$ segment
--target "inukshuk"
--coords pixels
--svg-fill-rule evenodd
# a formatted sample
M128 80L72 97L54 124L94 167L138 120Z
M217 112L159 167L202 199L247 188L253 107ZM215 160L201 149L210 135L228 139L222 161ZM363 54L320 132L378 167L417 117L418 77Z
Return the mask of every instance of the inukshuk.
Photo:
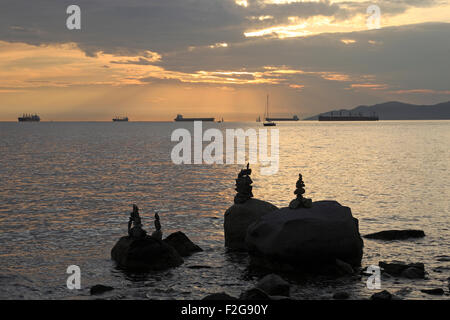
M154 237L160 240L162 240L162 232L161 227L160 218L157 211L156 213L155 211L155 218L154 222L155 228L156 230L152 233L152 237Z
M135 238L145 238L147 234L145 230L142 227L141 219L139 215L139 209L137 205L133 204L133 210L130 214L130 216L128 224L128 233L130 237Z
M296 199L292 200L289 205L290 210L291 209L295 209L303 207L306 208L311 208L312 206L312 200L310 199L304 198L303 195L305 192L305 188L304 190L305 185L303 181L302 176L303 175L299 174L299 178L296 184L296 189L294 192L295 196L296 194Z
M251 170L249 167L249 162L246 169L242 169L238 175L238 177L236 180L236 186L235 190L238 192L235 196L234 201L235 204L241 204L253 197L251 184L253 182L251 178L250 179Z

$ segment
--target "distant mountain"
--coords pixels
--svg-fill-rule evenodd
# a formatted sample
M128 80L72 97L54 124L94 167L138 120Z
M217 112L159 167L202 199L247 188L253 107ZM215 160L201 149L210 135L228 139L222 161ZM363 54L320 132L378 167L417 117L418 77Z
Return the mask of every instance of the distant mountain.
M343 115L347 115L350 111L353 114L371 115L374 113L378 114L380 120L437 120L450 119L450 101L432 105L416 105L399 102L388 102L371 106L359 106L350 110L344 109L331 111L321 114L324 115L329 115L332 111L335 115L341 111ZM318 120L318 115L303 119L306 120Z

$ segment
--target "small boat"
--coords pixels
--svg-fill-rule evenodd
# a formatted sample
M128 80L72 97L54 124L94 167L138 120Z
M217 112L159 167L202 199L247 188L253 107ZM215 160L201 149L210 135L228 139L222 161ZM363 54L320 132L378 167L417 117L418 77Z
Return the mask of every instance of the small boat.
M269 95L267 95L266 105L266 109L264 117L265 121L263 124L265 126L276 126L276 123L267 119L269 119Z

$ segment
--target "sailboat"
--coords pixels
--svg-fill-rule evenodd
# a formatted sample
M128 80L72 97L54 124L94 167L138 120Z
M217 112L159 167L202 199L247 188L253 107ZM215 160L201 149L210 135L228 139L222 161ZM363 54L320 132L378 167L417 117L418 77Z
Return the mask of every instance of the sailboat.
M261 119L259 115L256 120L256 122L261 122Z
M272 121L268 121L267 118L269 118L269 96L267 93L266 109L264 117L265 122L262 124L265 126L276 126L276 123Z

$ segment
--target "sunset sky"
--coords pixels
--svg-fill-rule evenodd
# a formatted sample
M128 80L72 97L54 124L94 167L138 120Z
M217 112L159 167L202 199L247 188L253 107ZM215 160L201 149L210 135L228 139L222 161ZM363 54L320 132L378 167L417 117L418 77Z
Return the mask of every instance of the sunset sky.
M335 1L305 0L116 0L49 1L2 0L0 14L0 120L16 120L21 113L37 112L43 120L109 120L116 115L128 115L131 120L171 120L179 113L188 116L206 116L223 117L227 120L253 120L264 112L265 94L270 93L272 115L296 115L303 117L342 107L348 108L394 100L420 104L431 104L450 100L450 0ZM66 26L66 7L76 3L81 9L81 30L68 30ZM381 29L368 29L366 8L375 4L381 8Z

